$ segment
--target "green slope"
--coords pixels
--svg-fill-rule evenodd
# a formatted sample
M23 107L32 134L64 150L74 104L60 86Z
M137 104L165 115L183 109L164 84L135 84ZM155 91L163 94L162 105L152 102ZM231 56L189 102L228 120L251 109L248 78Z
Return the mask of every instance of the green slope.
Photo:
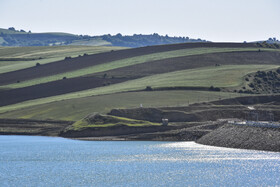
M227 66L211 67L199 68L191 70L186 70L156 75L112 85L88 90L56 96L33 100L20 103L3 107L0 108L0 113L12 110L43 104L70 99L81 98L85 97L117 93L136 90L143 89L147 86L158 87L190 86L206 87L210 87L211 85L228 87L229 82L231 86L235 86L243 83L242 77L247 74L253 72L260 70L277 68L279 66L271 65L229 65ZM79 108L79 110L83 110L83 108ZM151 102L149 99L146 101ZM159 91L154 93L160 93ZM50 108L46 109L50 111ZM192 77L195 76L195 79Z
M192 49L186 49L170 51L167 52L155 53L148 55L139 56L111 62L85 68L70 72L63 73L55 75L40 78L24 81L17 83L3 86L9 88L20 88L34 85L53 81L60 80L64 77L71 78L83 76L114 69L127 66L143 63L156 60L160 60L170 58L186 56L195 55L214 53L230 52L237 51L256 51L256 48L194 48ZM276 51L273 49L265 49L270 50ZM1 72L1 67L0 70Z
M0 73L8 72L26 68L34 66L38 63L43 64L57 61L62 60L67 56L75 57L79 55L83 55L85 53L89 54L93 54L115 50L126 49L122 47L90 46L55 46L49 47L41 46L39 47L0 47ZM37 59L35 60L29 60L31 59Z
M80 98L65 100L27 107L13 111L1 114L0 113L0 118L9 118L42 119L49 119L74 120L78 120L90 113L97 112L101 113L105 113L109 112L112 108L132 108L139 107L141 103L145 107L175 106L183 106L194 103L198 102L209 101L232 97L240 96L240 94L233 93L219 92L186 91L158 91L154 92L133 92L104 95ZM3 113L5 107L2 107L2 111Z

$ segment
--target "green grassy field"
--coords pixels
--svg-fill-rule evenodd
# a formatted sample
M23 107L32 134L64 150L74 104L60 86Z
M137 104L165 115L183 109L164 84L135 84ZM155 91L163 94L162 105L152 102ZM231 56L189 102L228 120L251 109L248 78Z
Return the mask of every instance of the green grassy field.
M168 87L173 87L177 86L184 87L190 86L205 87L209 87L212 85L216 87L225 87L241 85L244 82L242 77L249 73L254 72L260 70L277 68L279 66L271 65L227 65L229 66L208 67L179 71L168 73L156 75L112 85L78 92L61 95L39 99L24 102L16 104L3 107L0 108L0 112L4 112L21 108L54 102L71 99L81 98L90 96L94 96L124 92L129 91L145 89L147 85L148 86L152 86L153 88ZM37 113L48 113L51 107L47 107L47 110L36 110ZM84 106L78 109L80 110L84 110ZM165 92L154 92L160 94ZM150 103L150 98L146 100ZM210 99L215 97L211 95ZM182 103L181 97L178 97ZM57 111L54 113L59 114L59 112ZM193 98L189 100L192 102ZM141 94L145 92L139 92ZM222 91L221 94L225 94ZM66 106L64 103L62 106Z
M154 123L142 120L138 120L121 117L106 115L100 115L101 117L99 120L93 123L91 123L85 118L82 119L75 122L74 124L67 128L67 130L82 130L87 128L98 127L104 127L102 128L111 127L117 125L123 125L132 127L151 126L158 126L162 124L158 123Z
M42 100L37 100L37 103L32 101L21 103L13 106L1 107L0 110L0 118L13 118L36 119L47 119L74 120L78 120L93 112L106 113L115 108L134 108L139 107L141 103L145 107L153 107L176 106L186 106L193 103L217 100L227 98L237 97L242 95L237 93L217 92L193 91L184 91L164 91L142 92L132 92L112 94L79 98L52 102L43 104ZM4 111L15 110L9 112L3 113Z
M67 72L51 76L44 77L30 80L26 81L21 81L20 83L16 83L3 86L5 87L12 88L18 88L30 86L43 83L59 80L64 77L71 78L88 75L95 73L101 72L114 69L133 65L147 62L151 61L164 59L178 57L203 54L216 53L228 52L239 51L256 51L256 48L195 48L191 49L185 49L165 52L155 53L148 55L139 56L111 62L90 67L81 69L75 71ZM275 51L275 49L265 49L267 50L271 50ZM1 73L1 66L0 71Z
M133 91L138 90L142 90L146 88L146 86L151 86L155 88L166 87L202 87L211 87L209 86L224 87L237 86L243 84L243 76L252 72L260 70L269 69L274 69L280 66L272 65L227 65L229 66L209 67L199 68L195 69L178 71L174 72L155 75L146 77L108 86L91 89L74 93L66 94L64 95L64 99L68 99L80 97L84 97L94 95L99 95L110 94L120 92ZM59 99L60 96L52 97Z
M93 54L115 50L126 49L122 47L95 46L54 46L48 47L42 46L40 47L0 47L0 73L3 73L13 71L30 67L34 66L38 63L43 64L52 62L62 60L67 56L76 57L85 53L89 54ZM10 61L5 61L5 58L9 59L9 60ZM12 62L10 59L15 59ZM31 59L37 59L35 60L29 60Z
M114 90L127 91L134 90L145 89L146 86L150 86L154 88L167 87L210 87L211 85L217 87L231 87L240 86L243 82L243 77L248 74L254 72L261 70L265 70L274 69L280 67L276 65L226 65L224 66L210 67L206 67L186 70L178 71L167 73L150 76L145 77L140 79L129 81L125 83L121 83L117 85L112 85L112 87L115 87Z

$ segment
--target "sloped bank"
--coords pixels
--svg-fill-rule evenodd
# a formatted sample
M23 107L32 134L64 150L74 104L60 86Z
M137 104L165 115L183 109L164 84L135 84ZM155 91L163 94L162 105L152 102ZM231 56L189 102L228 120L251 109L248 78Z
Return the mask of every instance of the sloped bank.
M241 126L226 124L225 125L205 135L196 141L196 142L201 144L215 146L232 148L249 149L258 150L271 151L280 152L280 128L269 128L257 127Z

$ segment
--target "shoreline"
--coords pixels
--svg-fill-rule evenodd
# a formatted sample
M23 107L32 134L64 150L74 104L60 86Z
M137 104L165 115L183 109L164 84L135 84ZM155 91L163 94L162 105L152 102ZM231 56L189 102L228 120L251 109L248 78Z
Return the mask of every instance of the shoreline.
M101 127L97 129L85 129L77 133L73 132L68 134L62 134L63 130L72 122L45 120L46 121L32 120L22 120L2 119L0 122L0 135L38 136L59 137L84 141L172 141L176 142L183 141L193 141L200 144L221 147L265 151L280 152L280 128L257 127L247 126L241 126L229 124L224 120L210 121L195 123L173 124L169 126L147 127L132 127L124 126L107 128L109 127Z

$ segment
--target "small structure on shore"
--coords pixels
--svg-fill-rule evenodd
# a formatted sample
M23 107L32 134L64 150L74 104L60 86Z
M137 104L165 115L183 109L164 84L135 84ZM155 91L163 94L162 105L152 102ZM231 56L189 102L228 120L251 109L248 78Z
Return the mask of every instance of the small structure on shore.
M168 124L168 119L166 118L162 118L162 126L167 126Z

